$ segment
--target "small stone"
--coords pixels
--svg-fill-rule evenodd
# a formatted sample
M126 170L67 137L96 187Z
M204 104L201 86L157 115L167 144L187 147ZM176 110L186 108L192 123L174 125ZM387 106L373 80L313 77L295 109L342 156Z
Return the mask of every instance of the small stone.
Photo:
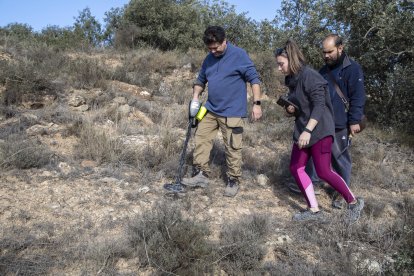
M381 265L375 260L366 259L362 262L361 266L369 271L369 272L377 274L377 273L381 273Z
M97 162L96 162L92 160L84 160L81 162L81 166L85 168L92 168L97 166Z
M182 69L189 70L191 70L192 66L191 63L188 63L182 67Z
M83 97L79 95L75 95L71 97L68 101L68 105L74 107L78 107L85 104L86 102L85 98L83 98Z
M89 110L89 106L86 104L85 104L72 108L77 111L84 112Z
M127 116L131 111L131 107L127 104L123 104L125 105L121 105L118 109L118 112L123 116Z
M149 92L145 91L141 91L140 94L142 96L146 96L147 97L151 95Z
M33 114L27 113L29 114L24 114L23 113L22 118L24 118L30 121L35 122L38 120L38 116L37 116Z
M262 174L260 174L256 176L256 182L261 186L267 186L269 179L266 175Z
M141 193L145 194L148 193L150 190L151 189L147 186L145 186L140 188L139 187L138 192Z
M41 175L43 177L52 177L53 176L52 172L48 171L43 171Z
M101 182L106 183L114 183L118 182L118 179L117 179L113 177L105 177L101 179Z
M26 133L31 136L36 135L42 134L47 132L47 127L38 124L30 127L26 130Z
M287 235L283 235L279 237L278 236L276 243L277 244L281 245L282 244L291 243L292 241L292 239Z
M60 162L58 165L59 170L60 168L61 173L63 173L65 175L69 174L72 170L71 166L68 164L64 162Z
M60 205L57 203L53 203L49 204L49 207L52 209L56 209L60 208Z
M114 103L121 105L123 105L127 103L127 101L125 97L115 97L113 100Z

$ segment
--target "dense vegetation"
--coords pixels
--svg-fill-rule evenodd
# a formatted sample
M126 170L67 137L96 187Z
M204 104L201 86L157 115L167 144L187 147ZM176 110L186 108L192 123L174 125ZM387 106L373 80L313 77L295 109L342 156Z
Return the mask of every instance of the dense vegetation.
M238 14L233 6L224 1L176 0L132 0L122 8L114 8L107 12L104 27L100 24L87 8L80 12L72 27L47 26L39 32L34 32L30 26L24 24L12 23L0 29L0 41L2 45L24 40L28 43L45 44L57 50L70 49L81 49L86 50L96 47L114 47L118 49L132 49L147 46L165 51L174 50L187 51L192 48L203 48L201 38L202 32L207 25L216 24L224 26L228 33L229 40L251 52L266 52L271 60L270 50L282 44L288 36L295 38L304 50L310 63L317 68L323 63L320 53L321 39L330 32L340 33L345 39L347 52L363 66L366 77L366 87L369 99L366 112L371 120L385 127L394 127L412 134L414 129L409 124L414 118L414 94L412 90L414 83L413 71L414 39L413 35L414 17L414 2L406 0L355 0L351 1L339 0L332 1L324 0L285 0L272 21L265 20L260 22L250 19L246 13Z

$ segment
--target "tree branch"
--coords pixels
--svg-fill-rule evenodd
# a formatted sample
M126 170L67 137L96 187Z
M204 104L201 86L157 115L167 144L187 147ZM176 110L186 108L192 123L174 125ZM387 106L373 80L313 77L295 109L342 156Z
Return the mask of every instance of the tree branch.
M366 39L370 32L378 27L374 26L372 26L366 33L363 38L364 39Z

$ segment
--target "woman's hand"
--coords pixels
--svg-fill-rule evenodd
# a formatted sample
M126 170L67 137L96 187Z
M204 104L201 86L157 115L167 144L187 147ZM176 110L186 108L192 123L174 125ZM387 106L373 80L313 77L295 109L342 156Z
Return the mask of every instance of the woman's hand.
M301 149L307 146L309 143L311 136L311 134L307 132L303 131L299 137L298 143L298 147Z
M290 117L294 115L295 111L295 107L291 105L290 105L288 106L287 106L285 110L286 110L288 118L289 117Z

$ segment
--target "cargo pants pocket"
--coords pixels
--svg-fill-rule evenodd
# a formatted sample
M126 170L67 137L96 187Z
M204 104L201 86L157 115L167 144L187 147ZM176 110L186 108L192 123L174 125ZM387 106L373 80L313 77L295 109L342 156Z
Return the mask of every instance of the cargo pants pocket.
M229 129L229 131L231 131L229 144L233 149L237 150L242 148L242 138L244 130L244 122L242 118L238 118L228 117L226 121L227 126Z

